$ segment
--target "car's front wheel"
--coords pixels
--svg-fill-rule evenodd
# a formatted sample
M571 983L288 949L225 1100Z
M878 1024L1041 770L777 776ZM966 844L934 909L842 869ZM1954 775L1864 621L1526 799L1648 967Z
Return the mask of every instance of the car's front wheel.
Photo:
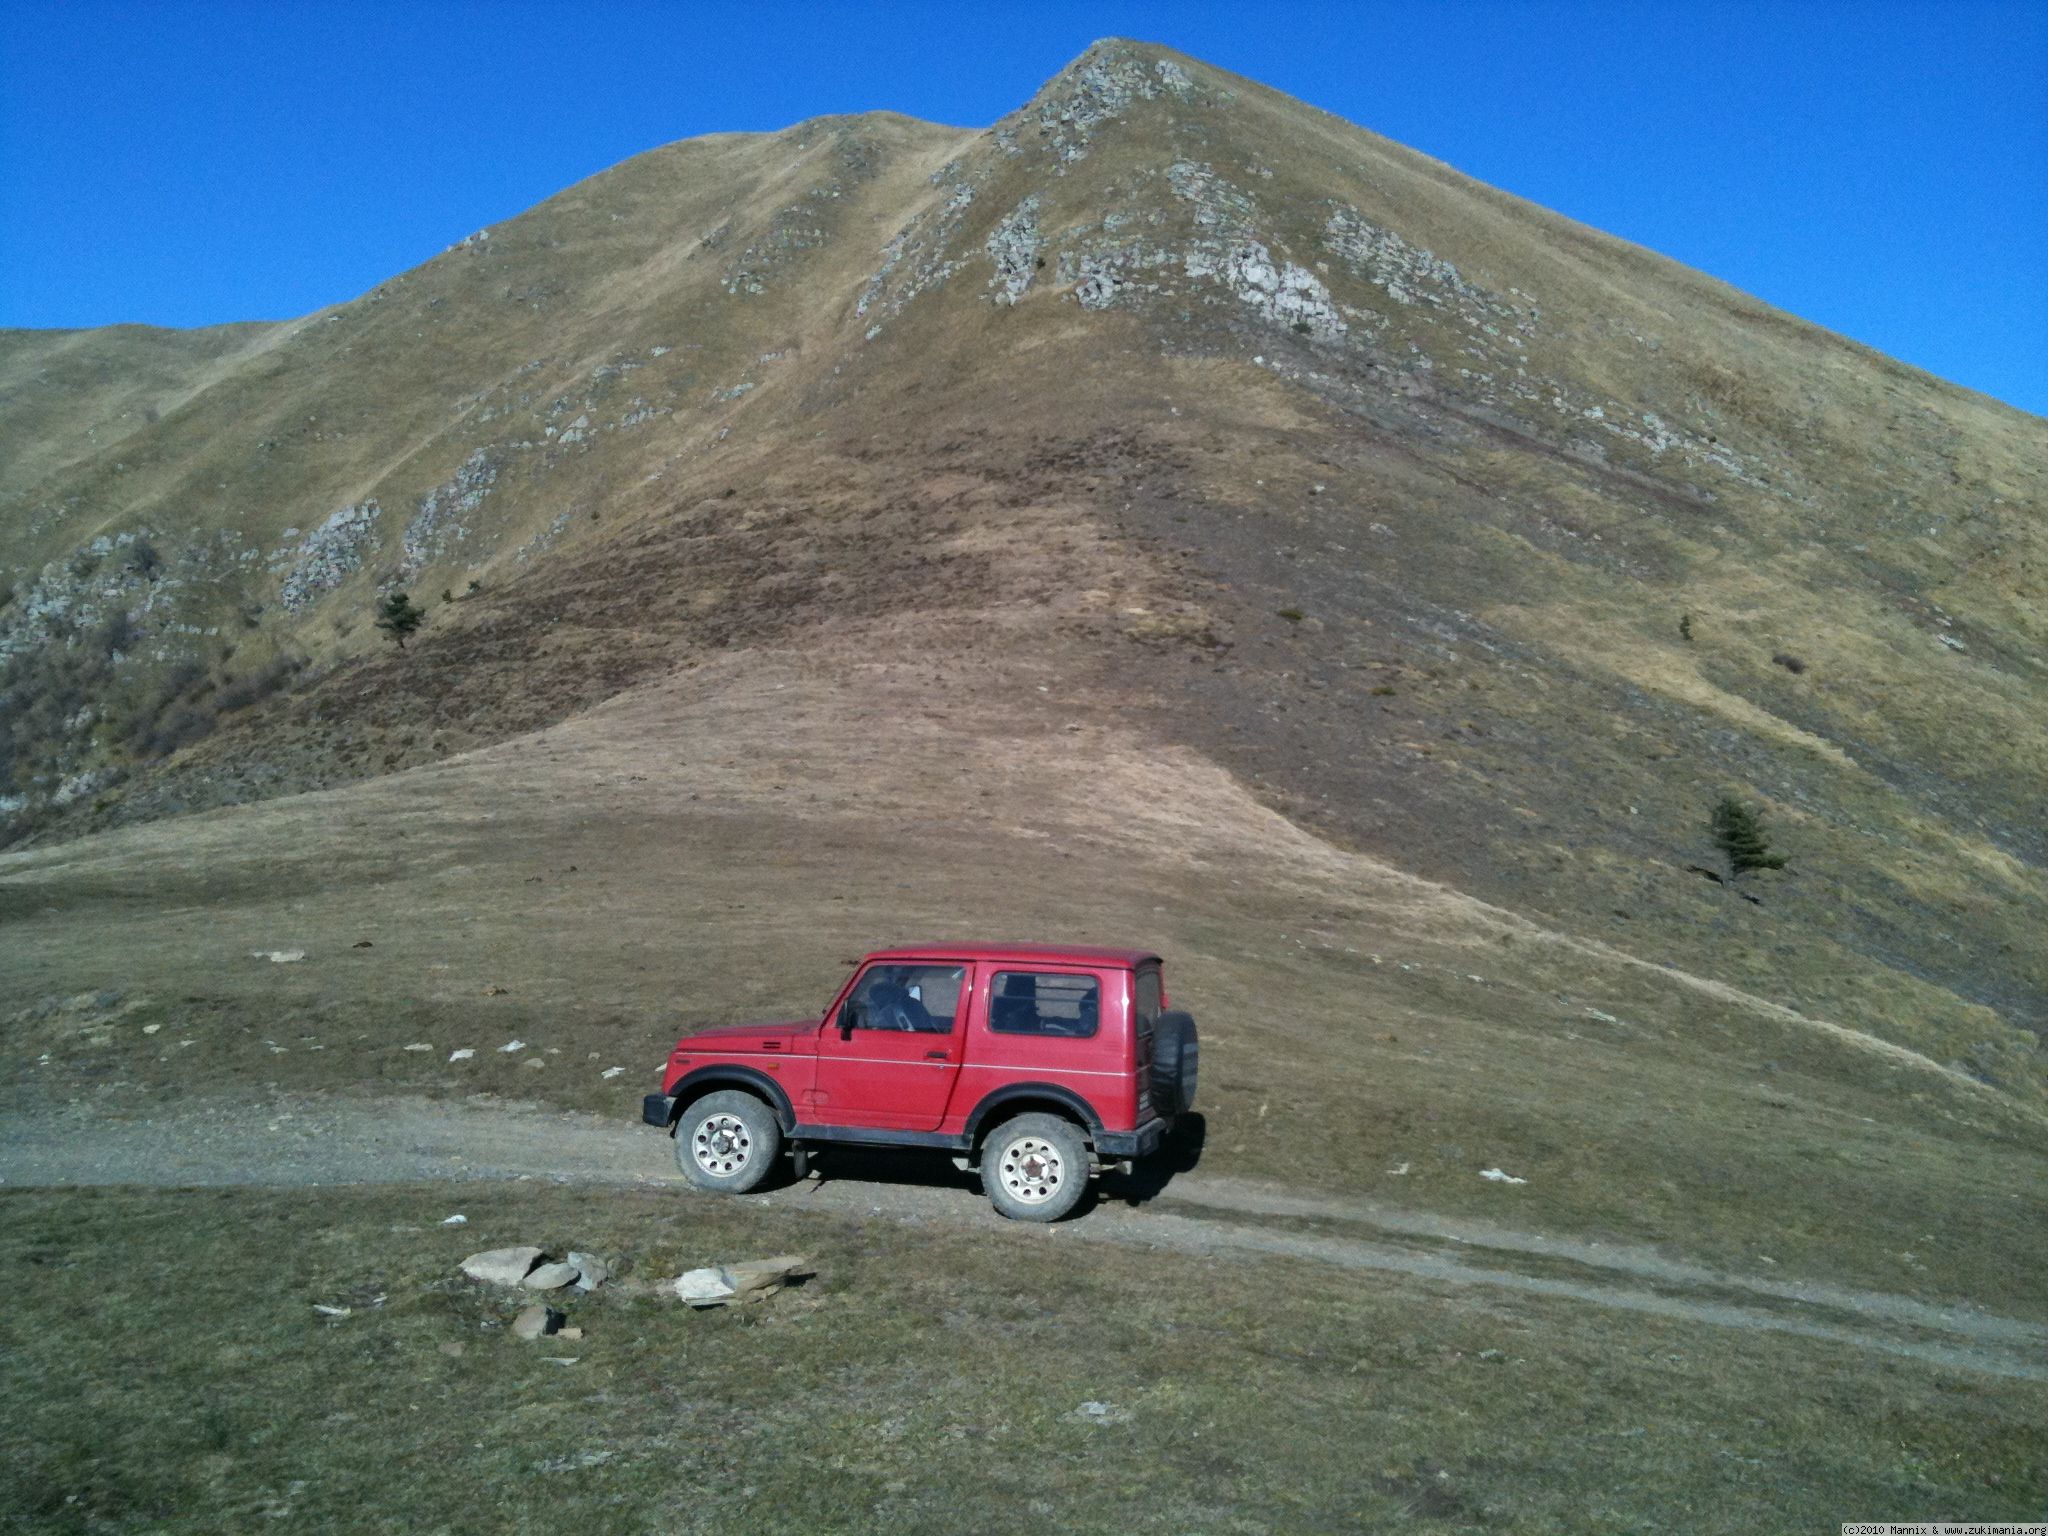
M681 1172L697 1187L723 1193L742 1193L757 1187L770 1173L781 1147L781 1128L768 1104L745 1091L727 1090L709 1094L686 1107L677 1125L675 1140L676 1157Z
M999 1127L983 1145L981 1168L985 1189L995 1209L1003 1216L1021 1221L1054 1222L1072 1211L1084 1195L1091 1162L1086 1141L1078 1126L1053 1114L1030 1113L1018 1116Z

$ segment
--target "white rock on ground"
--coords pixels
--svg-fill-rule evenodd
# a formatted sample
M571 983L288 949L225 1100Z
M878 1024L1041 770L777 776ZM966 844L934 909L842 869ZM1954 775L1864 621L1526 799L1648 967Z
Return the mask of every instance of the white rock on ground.
M1130 1409L1100 1401L1089 1401L1081 1404L1069 1417L1081 1422L1104 1426L1130 1422L1134 1416Z
M588 1292L594 1290L610 1277L610 1270L603 1260L591 1254L571 1250L567 1255L565 1262L577 1270L577 1289Z
M1519 1185L1528 1183L1526 1179L1507 1174L1499 1168L1491 1168L1482 1171L1480 1177L1490 1181Z
M460 1048L451 1052L448 1061L453 1062L473 1058L475 1054L474 1048Z
M558 1261L539 1265L526 1274L521 1282L525 1288L532 1290L550 1290L559 1288L579 1279L579 1269L573 1264Z
M497 1049L499 1053L506 1054L515 1053L524 1049L526 1043L521 1040L513 1039Z
M717 1268L702 1268L686 1272L675 1280L674 1289L679 1297L693 1306L702 1307L718 1305L730 1300L737 1293Z
M471 1278L487 1283L510 1285L520 1285L543 1256L543 1250L534 1246L520 1246L476 1253L462 1261L460 1270Z

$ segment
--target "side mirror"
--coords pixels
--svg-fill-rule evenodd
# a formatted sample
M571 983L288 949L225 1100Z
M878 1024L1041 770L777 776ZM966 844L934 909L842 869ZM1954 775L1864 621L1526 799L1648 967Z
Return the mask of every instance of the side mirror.
M842 1007L836 1022L841 1040L850 1040L854 1027L854 1014L855 1006L850 1000Z

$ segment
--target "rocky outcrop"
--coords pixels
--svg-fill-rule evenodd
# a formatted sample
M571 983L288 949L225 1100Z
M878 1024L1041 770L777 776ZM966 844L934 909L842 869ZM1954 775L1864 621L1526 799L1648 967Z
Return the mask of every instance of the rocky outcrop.
M291 562L278 596L284 609L296 613L338 586L360 567L377 542L377 526L382 510L375 497L338 510L300 540L296 550L285 555Z

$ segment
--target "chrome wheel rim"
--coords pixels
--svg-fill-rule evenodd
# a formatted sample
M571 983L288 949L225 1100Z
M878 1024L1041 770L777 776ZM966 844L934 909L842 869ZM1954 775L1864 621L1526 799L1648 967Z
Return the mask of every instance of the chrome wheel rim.
M1004 1147L998 1162L999 1180L1008 1194L1023 1205L1041 1205L1053 1199L1063 1187L1067 1171L1058 1149L1042 1137L1025 1136Z
M749 1162L753 1147L751 1135L744 1123L734 1115L720 1112L700 1122L693 1133L691 1141L693 1157L701 1170L714 1177L728 1178L743 1170Z

